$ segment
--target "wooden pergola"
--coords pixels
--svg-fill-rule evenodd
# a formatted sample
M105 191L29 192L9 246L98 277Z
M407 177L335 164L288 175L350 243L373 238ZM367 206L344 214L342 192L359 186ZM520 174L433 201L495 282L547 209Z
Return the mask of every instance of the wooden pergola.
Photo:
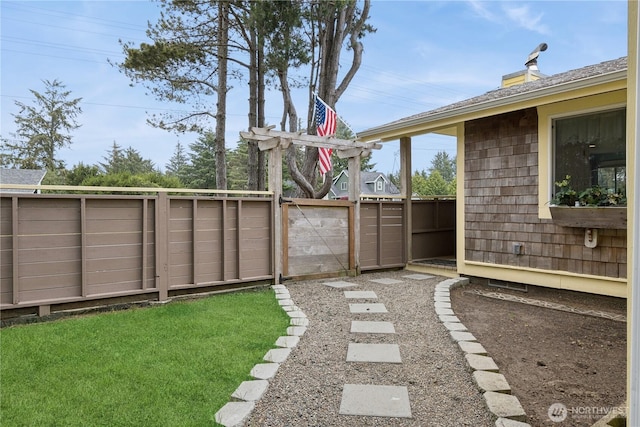
M268 165L268 190L272 192L276 201L282 200L282 153L293 144L306 147L327 148L333 149L338 158L348 158L349 186L349 200L355 204L354 223L355 231L360 229L360 211L359 207L360 189L360 175L361 157L370 155L372 149L380 149L382 145L376 142L361 142L357 140L348 140L336 138L332 136L324 137L305 134L301 132L286 132L274 130L272 126L267 128L252 128L247 132L240 132L240 136L246 140L257 142L260 150L269 152ZM274 213L274 275L278 283L282 273L283 236L282 227L282 212L281 208L275 208ZM359 265L360 240L359 233L355 233L354 250L356 258L356 265Z

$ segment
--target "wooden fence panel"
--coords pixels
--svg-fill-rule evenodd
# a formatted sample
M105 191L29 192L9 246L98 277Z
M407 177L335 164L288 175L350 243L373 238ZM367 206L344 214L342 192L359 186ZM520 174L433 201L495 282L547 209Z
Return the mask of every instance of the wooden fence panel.
M2 309L56 304L127 295L138 295L154 292L164 299L171 291L272 279L274 270L273 235L273 200L260 198L223 198L171 196L25 195L3 194L0 198L0 305ZM355 269L354 242L354 204L346 201L300 201L296 207L285 204L283 208L285 247L283 273L288 276L326 274ZM391 201L362 201L360 215L360 269L365 270L405 266L407 258L404 203ZM413 245L419 248L429 231L454 233L445 242L455 241L455 201L440 201L436 210L431 206L413 203ZM439 237L437 247L447 246Z
M369 270L404 266L406 262L405 236L404 203L395 201L361 201L360 220L360 264L361 270Z
M238 261L239 253L239 217L239 210L238 201L232 200L226 201L224 216L225 232L223 256L224 264L224 280L234 280L239 278L239 259Z
M353 204L338 202L317 201L313 202L300 200L295 202L296 206L284 205L283 216L285 232L287 239L283 247L285 251L283 274L287 276L301 276L352 270L352 240L350 236L353 226Z
M169 288L177 286L193 284L194 282L193 272L194 252L194 230L193 225L194 221L193 200L186 198L175 198L169 200L169 240L168 244L169 250Z
M13 291L13 303L26 301L56 299L82 296L82 241L81 204L79 199L64 199L58 198L48 199L44 205L39 199L19 198L17 209L17 232L18 246L14 248L14 272L18 272L13 278L14 284L17 279L19 285L18 292ZM45 255L55 249L56 253L55 261L51 261Z
M241 238L240 245L241 249L240 258L241 266L240 270L242 275L241 279L245 279L257 277L263 277L272 275L273 264L272 241L271 225L273 220L272 215L272 205L263 201L242 201L242 213Z
M13 300L13 295L12 291L13 285L13 231L12 233L13 220L12 207L13 199L9 197L4 197L0 199L0 305L12 304Z
M157 294L159 299L167 298L172 290L188 291L197 288L273 279L272 198L213 198L192 196L168 197L164 193L156 196L66 195L0 194L0 306L2 310L34 308L46 313L53 304L100 302L100 298Z
M221 282L224 280L223 273L223 253L224 249L223 240L224 236L223 209L223 201L219 200L198 200L197 208L196 235L195 233L196 243L195 248L197 267L196 283L208 283Z

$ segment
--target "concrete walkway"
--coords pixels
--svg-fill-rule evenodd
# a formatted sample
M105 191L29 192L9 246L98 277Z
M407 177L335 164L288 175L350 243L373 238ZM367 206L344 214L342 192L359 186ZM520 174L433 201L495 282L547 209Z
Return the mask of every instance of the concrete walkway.
M450 288L465 283L465 279L448 279L436 284L433 307L442 325L449 333L453 342L457 343L473 373L473 380L482 392L488 409L494 416L496 426L513 427L526 427L526 415L517 398L510 394L511 390L504 376L499 373L499 368L472 334L462 325L452 309L449 294ZM343 289L345 302L351 314L359 319L351 321L346 361L353 364L367 364L384 370L386 366L403 363L400 348L393 340L397 329L392 322L384 321L382 315L388 311L384 301L380 301L376 293L362 285L355 289L357 285L347 280L330 280L322 284L334 288ZM215 414L216 422L227 427L242 426L269 385L269 380L274 377L280 366L295 348L309 323L304 313L298 308L284 285L274 285L273 289L280 304L290 317L291 326L287 330L288 335L278 338L275 349L269 350L264 357L264 362L255 366L250 373L255 380L243 382L232 395L232 400ZM390 382L377 384L365 384L351 383L347 377L343 387L339 410L340 415L380 417L412 418L411 397L407 385ZM421 274L406 273L401 279L412 281L428 280L435 277ZM400 284L403 280L381 278L370 281L386 285ZM367 335L367 344L358 343L356 337ZM375 343L376 339L383 337L385 342Z

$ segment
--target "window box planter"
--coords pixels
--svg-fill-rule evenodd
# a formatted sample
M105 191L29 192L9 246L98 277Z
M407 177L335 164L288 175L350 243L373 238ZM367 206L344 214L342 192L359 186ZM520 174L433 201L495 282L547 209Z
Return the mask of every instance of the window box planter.
M606 229L627 229L627 206L606 206L602 207L590 206L582 206L578 207L566 206L550 206L551 215L554 223L561 226L583 228Z

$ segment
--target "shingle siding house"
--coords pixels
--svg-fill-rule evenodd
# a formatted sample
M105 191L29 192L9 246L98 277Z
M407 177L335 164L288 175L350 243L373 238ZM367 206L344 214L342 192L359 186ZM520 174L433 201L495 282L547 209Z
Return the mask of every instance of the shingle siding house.
M400 139L401 146L410 147L412 136L431 133L457 136L458 181L457 228L457 270L459 274L486 280L498 280L562 288L623 297L627 294L627 241L626 220L609 227L597 229L597 243L593 248L585 245L586 236L594 230L590 225L565 227L552 218L549 203L553 196L555 182L567 175L576 176L576 191L597 184L625 189L625 130L627 88L627 58L613 60L550 76L536 72L532 79L527 70L505 76L502 87L479 96L358 133L363 141Z
M399 195L400 191L388 178L385 174L378 172L361 172L360 179L360 194L367 196L374 196L382 197ZM334 179L329 195L329 199L344 199L348 198L349 178L347 169L339 173Z
M0 184L7 185L11 185L15 184L20 185L40 185L46 174L46 170L18 169L0 168ZM23 189L2 189L2 192L23 193L35 193L37 190Z

